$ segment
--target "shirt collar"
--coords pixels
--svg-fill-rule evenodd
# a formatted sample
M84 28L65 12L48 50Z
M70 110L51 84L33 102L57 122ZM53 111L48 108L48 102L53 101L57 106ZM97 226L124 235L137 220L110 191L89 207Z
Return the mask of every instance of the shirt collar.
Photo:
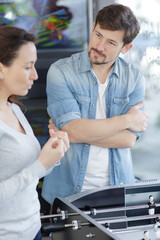
M121 69L120 64L120 59L119 56L116 60L112 69L112 71L110 75L111 77L113 73L114 74L119 78L120 74L120 67Z
M80 72L84 72L91 71L92 69L92 68L88 54L88 49L87 49L83 51L80 57L79 66L79 70ZM110 76L112 76L112 74L116 74L119 79L120 72L119 59L119 57L118 57L115 62L111 72Z
M88 54L88 49L87 49L83 51L80 57L79 66L79 71L82 72L86 72L91 70L92 69L90 61Z

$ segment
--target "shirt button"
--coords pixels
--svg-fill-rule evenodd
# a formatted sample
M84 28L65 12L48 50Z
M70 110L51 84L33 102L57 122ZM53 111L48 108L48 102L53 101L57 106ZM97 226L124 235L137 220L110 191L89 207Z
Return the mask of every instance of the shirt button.
M88 145L89 144L85 144L86 148Z
M121 104L124 104L124 101L121 101Z
M51 114L54 112L52 111L48 112Z
M92 104L92 107L96 106L94 105L96 104Z
M108 108L110 108L110 104L108 104Z
M76 189L80 189L79 185L78 187L77 185Z
M94 85L98 84L96 83L98 82L94 81Z
M84 98L82 98L81 101L84 102Z
M84 168L85 166L86 165L82 164L81 167Z

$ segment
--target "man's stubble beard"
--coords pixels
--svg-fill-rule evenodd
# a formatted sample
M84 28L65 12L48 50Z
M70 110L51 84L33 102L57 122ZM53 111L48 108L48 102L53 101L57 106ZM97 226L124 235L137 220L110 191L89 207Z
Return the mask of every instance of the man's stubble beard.
M89 52L88 53L91 64L91 65L95 64L93 65L105 65L106 63L106 65L110 63L113 63L113 65L120 53L120 51L115 58L116 59L109 60L111 61L97 62L93 62L90 57L91 53L92 50L96 50L95 51L103 56L104 56L105 60L106 59L106 55L105 55L96 49L95 48L91 48Z
M95 61L95 62L91 60L91 51L93 50L97 52L97 53L102 55L102 57L106 58L106 55L105 55L101 52L94 48L91 48L89 52L88 53L91 64L100 65L106 64L109 62L99 62Z

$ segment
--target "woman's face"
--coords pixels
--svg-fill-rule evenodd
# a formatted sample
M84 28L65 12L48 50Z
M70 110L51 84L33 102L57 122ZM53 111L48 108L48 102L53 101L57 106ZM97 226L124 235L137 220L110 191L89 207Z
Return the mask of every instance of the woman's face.
M19 48L18 56L13 60L12 64L8 67L1 64L1 74L3 75L3 79L0 82L0 90L4 92L9 97L10 95L25 96L31 88L34 82L34 80L37 80L38 76L35 67L35 63L37 59L37 52L34 43L30 42L26 44L22 45L20 49Z

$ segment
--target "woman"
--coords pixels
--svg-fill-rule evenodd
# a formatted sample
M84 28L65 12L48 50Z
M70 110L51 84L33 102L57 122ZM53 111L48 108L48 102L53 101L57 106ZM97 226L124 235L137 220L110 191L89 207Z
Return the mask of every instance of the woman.
M16 96L25 96L31 88L35 80L37 80L37 73L34 66L37 58L35 43L35 36L25 31L25 30L13 27L1 27L0 30L0 239L15 240L26 240L41 239L40 228L41 227L39 209L40 211L40 206L37 195L36 188L39 179L51 171L51 170L60 160L69 147L69 142L67 134L63 132L53 133L55 132L49 132L52 136L40 152L40 145L35 137L31 128L25 117L17 104Z

